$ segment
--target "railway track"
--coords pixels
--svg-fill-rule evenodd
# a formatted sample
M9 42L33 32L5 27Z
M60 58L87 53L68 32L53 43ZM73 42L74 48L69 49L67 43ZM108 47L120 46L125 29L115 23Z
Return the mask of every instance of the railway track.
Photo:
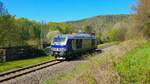
M58 64L64 61L52 60L50 61L49 61L37 64L29 66L15 70L10 71L2 73L0 73L0 84L4 82L8 81L12 79L14 79L21 76L34 72L48 67ZM93 52L101 52L101 49L97 49Z
M10 71L2 73L0 73L0 83L13 79L17 77L18 77L31 73L36 71L39 70L52 66L60 63L64 61L51 60L53 61L49 61L37 64L33 65L23 68L22 68L15 70Z

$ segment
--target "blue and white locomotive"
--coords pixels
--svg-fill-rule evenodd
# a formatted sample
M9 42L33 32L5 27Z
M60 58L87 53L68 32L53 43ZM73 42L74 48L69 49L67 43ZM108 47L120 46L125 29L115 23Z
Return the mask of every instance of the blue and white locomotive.
M58 35L53 38L51 44L51 53L53 57L54 55L56 59L69 59L76 55L77 54L81 54L86 52L89 51L95 50L97 48L96 37L94 35L88 34L78 33L80 34L72 34Z

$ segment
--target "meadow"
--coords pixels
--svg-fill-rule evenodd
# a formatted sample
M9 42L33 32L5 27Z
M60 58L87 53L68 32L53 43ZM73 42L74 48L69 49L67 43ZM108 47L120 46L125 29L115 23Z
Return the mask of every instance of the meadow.
M41 56L43 57L38 57L30 59L26 59L20 60L11 61L0 63L0 72L5 72L9 70L21 68L31 65L40 63L41 62L50 61L48 60L52 60L55 58L51 56Z

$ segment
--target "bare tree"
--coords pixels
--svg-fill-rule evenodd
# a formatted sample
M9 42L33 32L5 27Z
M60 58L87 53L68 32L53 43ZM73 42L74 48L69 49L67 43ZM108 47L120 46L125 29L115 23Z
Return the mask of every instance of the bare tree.
M2 2L0 0L0 16L10 15L9 14L7 10L4 6Z

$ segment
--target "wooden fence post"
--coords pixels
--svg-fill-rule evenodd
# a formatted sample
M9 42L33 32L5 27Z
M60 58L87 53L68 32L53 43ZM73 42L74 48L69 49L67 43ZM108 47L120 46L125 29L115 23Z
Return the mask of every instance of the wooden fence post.
M1 62L5 62L6 60L6 49L0 49L0 60Z

